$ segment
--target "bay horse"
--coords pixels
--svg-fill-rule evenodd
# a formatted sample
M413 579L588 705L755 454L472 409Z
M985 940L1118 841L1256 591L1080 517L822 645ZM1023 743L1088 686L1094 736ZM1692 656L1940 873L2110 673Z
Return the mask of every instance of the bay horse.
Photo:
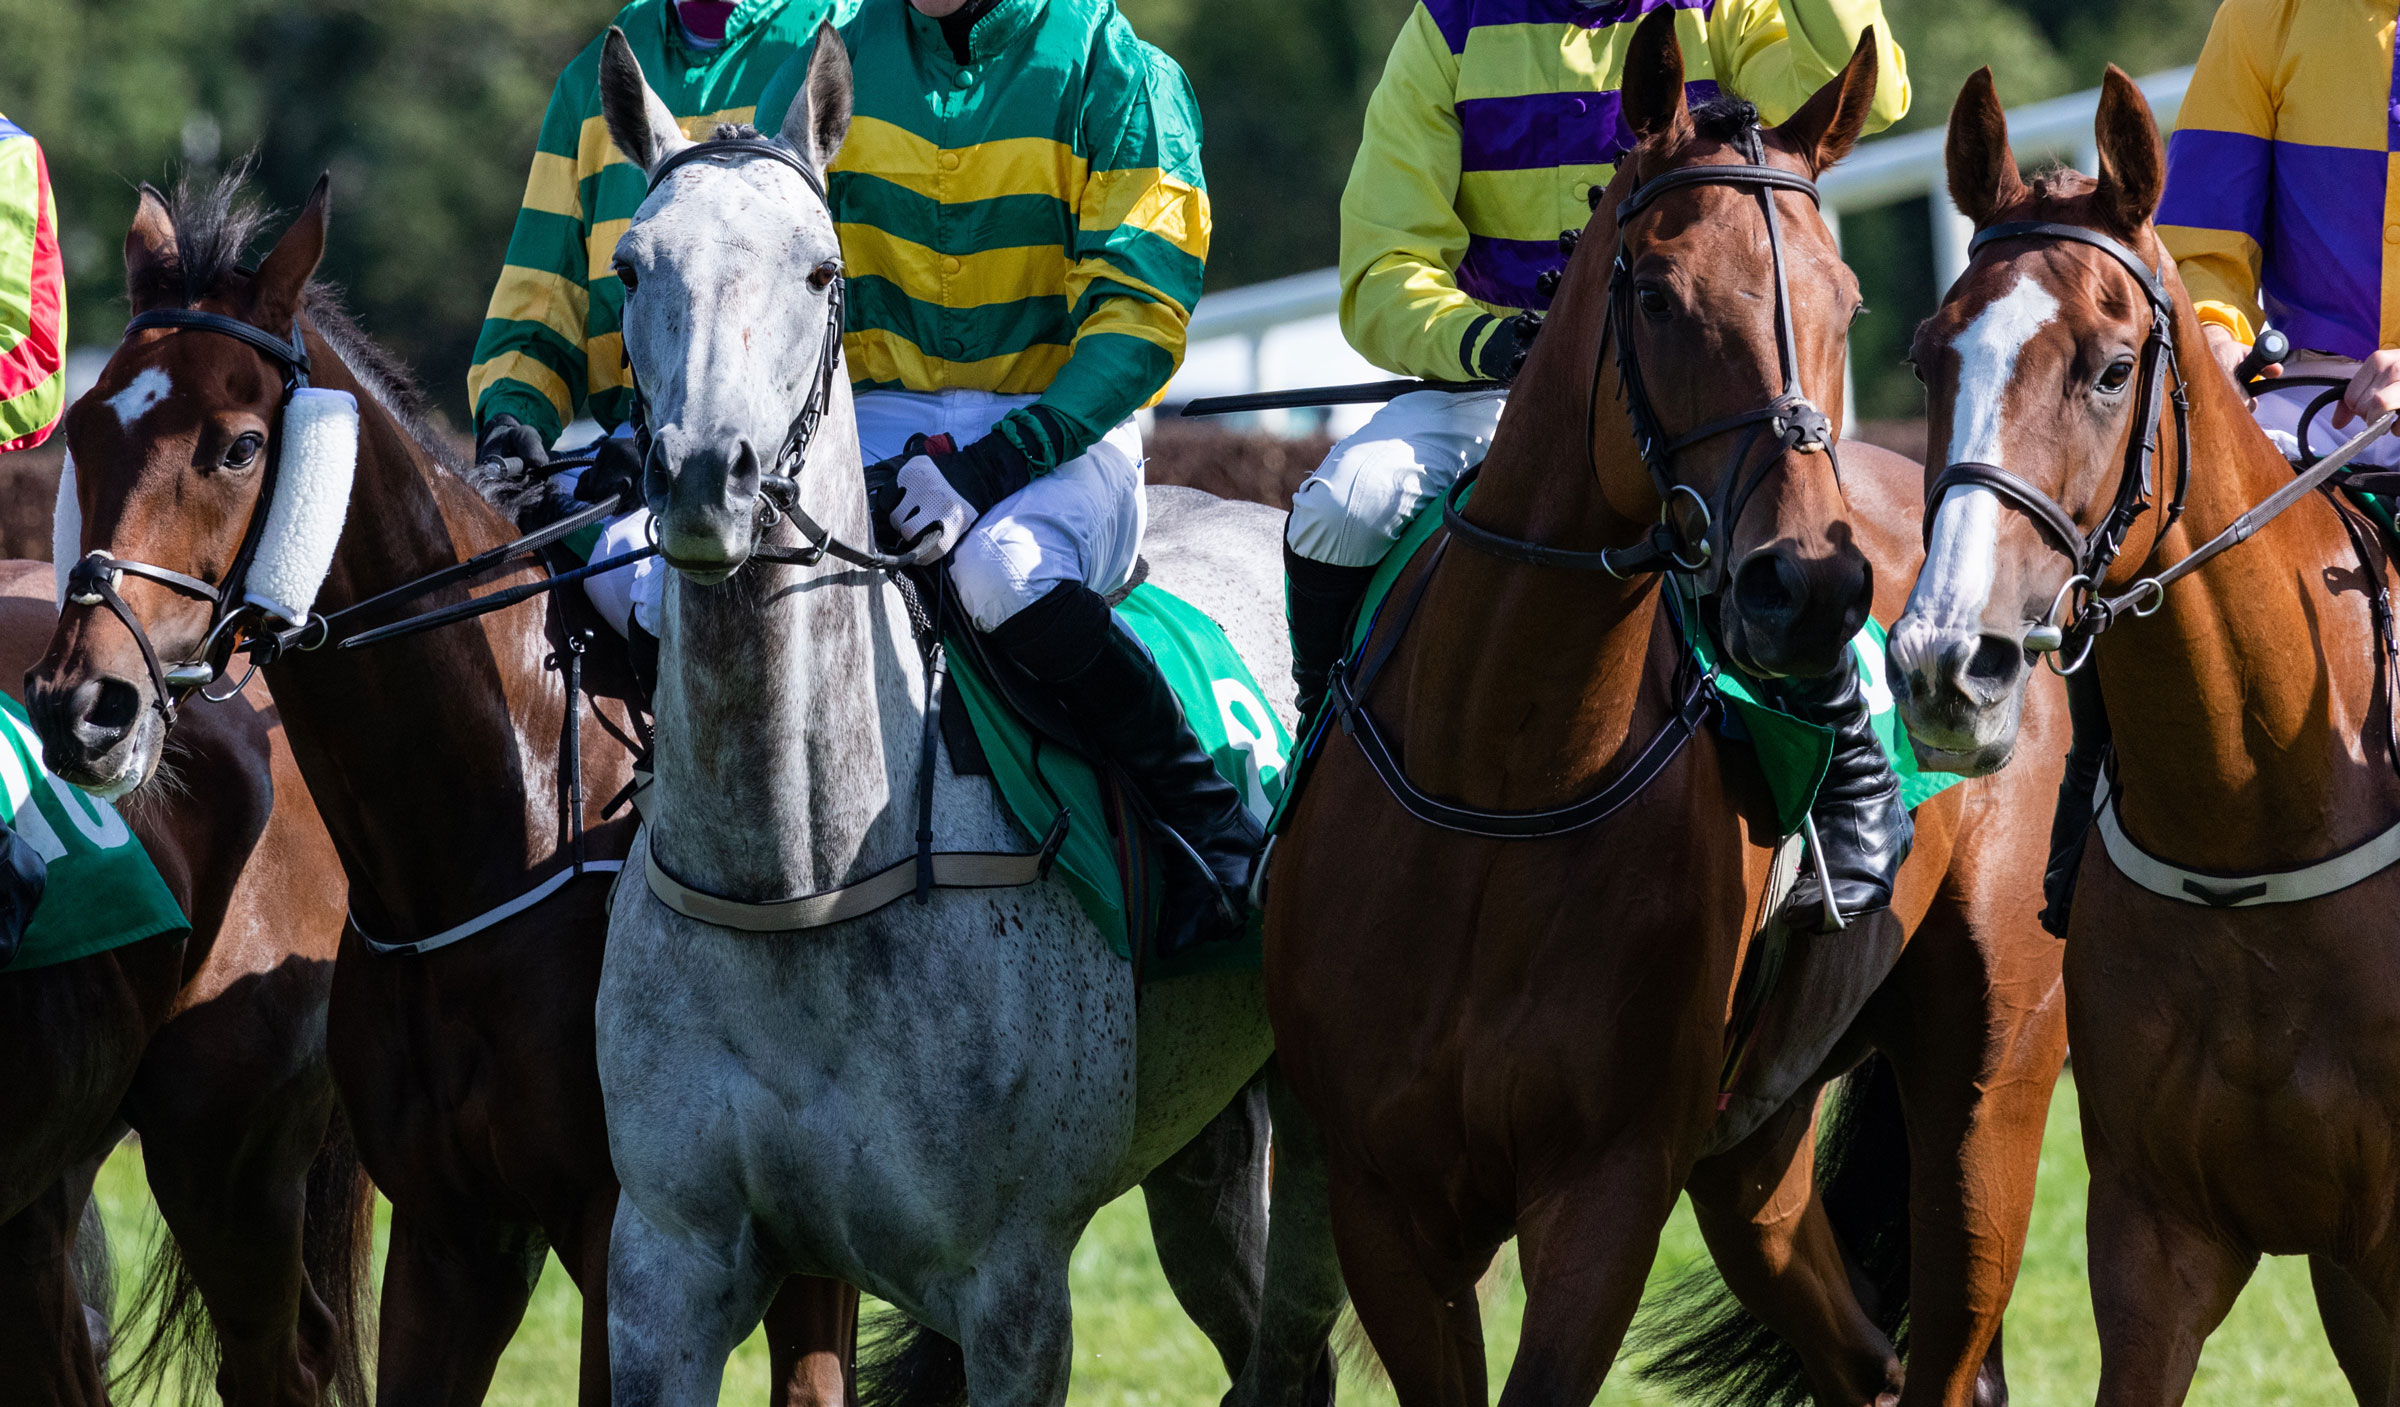
M661 608L656 778L642 835L615 894L598 1013L601 1078L623 1192L611 1251L610 1344L621 1405L696 1407L717 1402L722 1365L776 1282L794 1272L840 1277L893 1303L914 1322L886 1373L861 1372L879 1402L1058 1407L1072 1366L1068 1256L1095 1211L1139 1184L1175 1294L1220 1351L1239 1403L1330 1402L1328 1335L1341 1304L1305 1122L1277 1090L1275 1213L1263 1226L1264 1159L1241 1097L1270 1055L1260 974L1233 969L1141 985L1058 876L1020 875L1014 887L945 887L810 924L788 907L729 926L690 914L845 889L914 855L922 829L949 852L1025 852L992 786L928 743L928 677L907 598L873 540L853 403L841 360L840 254L822 176L847 133L852 94L845 46L827 25L778 137L739 128L687 143L618 32L607 36L599 78L611 137L653 185L615 254L627 293L626 342L654 444L646 490L670 572ZM1289 674L1277 604L1280 522L1274 510L1173 488L1155 492L1145 549L1154 577L1223 624L1259 680ZM771 473L789 487L772 514L756 506Z
M1685 1188L1732 1293L1791 1348L1762 1372L1754 1327L1703 1313L1661 1328L1667 1380L1704 1400L1945 1403L2003 1400L1996 1334L2023 1247L2044 1116L2064 1051L2056 948L2034 922L2051 793L2027 778L1957 787L1922 804L1892 910L1803 941L1813 968L1850 970L1872 995L1793 1011L1779 1050L1746 1056L1781 1072L1745 1105L1723 1083L1737 979L1761 930L1778 833L1761 772L1703 723L1659 766L1651 742L1700 705L1656 575L1632 569L1664 552L1718 579L1687 611L1712 610L1728 652L1763 675L1850 668L1848 643L1871 609L1890 620L1915 557L1916 465L1846 444L1826 414L1811 446L1804 388L1838 388L1857 288L1808 196L1860 133L1876 78L1871 42L1782 126L1761 131L1746 103L1689 111L1671 11L1638 27L1623 69L1623 112L1641 141L1599 195L1467 504L1400 575L1361 655L1377 672L1359 715L1328 729L1275 853L1268 885L1268 974L1279 1061L1324 1135L1339 1256L1361 1323L1408 1405L1487 1401L1475 1284L1505 1239L1518 1237L1526 1296L1521 1342L1501 1403L1584 1403L1597 1393L1635 1313L1664 1221ZM1812 1185L1817 1090L1873 1049L1885 1058L1853 1120L1867 1145L1820 1194ZM1590 823L1537 838L1489 838L1511 817L1583 807ZM1369 717L1407 783L1382 777L1350 737ZM2060 700L2043 693L2027 714L2038 734L2063 742ZM1732 448L1745 427L1769 435L1764 461ZM1904 1312L1912 1325L1905 1372L1889 1337Z
M381 1312L377 1400L386 1407L479 1402L552 1249L585 1295L580 1400L607 1402L605 1266L617 1196L593 1055L593 1005L605 936L606 868L568 876L553 894L464 939L410 955L370 948L430 939L489 914L568 870L578 823L589 860L622 857L634 827L601 811L630 777L630 722L619 706L593 698L570 714L560 668L568 644L535 607L361 649L292 650L262 670L349 881L349 914L334 974L328 1051L362 1159L394 1209ZM236 262L258 226L234 179L172 204L145 186L125 247L132 310L191 309L236 320L268 339L302 338L314 386L352 393L360 421L354 486L318 604L328 614L517 537L517 525L441 454L407 372L363 335L314 277L330 218L324 181L253 273ZM288 370L246 336L162 325L129 334L67 424L84 504L82 549L224 585L256 515ZM31 709L56 770L92 788L152 775L166 746L167 711L139 640L105 609L71 606L29 684ZM770 1324L780 1402L842 1401L854 1300L844 1287L816 1281L793 1288ZM130 614L166 659L194 656L211 627L211 603L129 571L119 589ZM570 740L583 760L579 791L559 761ZM491 579L494 586L533 579L522 564ZM465 600L455 585L428 602Z
M31 1407L95 1407L109 1400L109 1370L85 1307L106 1315L78 1253L106 1255L103 1238L78 1248L95 1170L129 1127L141 1136L149 1182L169 1232L151 1272L153 1323L120 1372L137 1393L179 1372L208 1379L228 1407L286 1407L365 1400L361 1334L372 1197L338 1117L325 1052L325 1016L342 916L340 868L271 709L240 701L192 711L158 786L121 798L121 810L192 924L189 930L58 963L0 973L0 1214L0 1397ZM39 658L57 616L49 563L0 562L0 678L16 679ZM73 903L76 896L53 889L48 902Z
M2328 1335L2360 1402L2394 1403L2393 1320L2400 1307L2400 1056L2392 922L2400 875L2375 859L2400 812L2392 733L2388 548L2334 494L2306 493L2221 556L2202 550L2295 476L2207 353L2189 296L2152 225L2166 175L2154 120L2137 86L2111 66L2096 113L2098 176L2060 170L2021 180L1988 69L1968 80L1949 118L1947 165L1953 197L1978 228L1969 265L1917 337L1911 356L1929 385L1931 439L1948 457L1928 486L1932 549L1891 646L1893 684L1920 755L1968 775L2021 766L2015 713L2037 652L2056 650L2094 682L2114 745L2095 842L2084 845L2065 945L2066 1001L2090 1172L2088 1239L2103 1404L2182 1402L2202 1348L2265 1253L2308 1255Z

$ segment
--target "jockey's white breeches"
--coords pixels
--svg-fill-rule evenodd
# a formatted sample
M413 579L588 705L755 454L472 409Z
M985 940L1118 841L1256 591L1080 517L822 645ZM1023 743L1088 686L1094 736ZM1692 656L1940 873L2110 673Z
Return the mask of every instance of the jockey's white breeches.
M2302 416L2310 403L2332 388L2311 386L2273 391L2258 397L2254 417L2288 459L2299 453L2298 431ZM2361 364L2358 360L2318 352L2298 351L2287 359L2284 370L2288 376L2322 376L2348 379L2356 374ZM2365 424L2355 419L2338 430L2333 424L2334 405L2330 404L2310 423L2308 448L2321 458L2361 431ZM2400 437L2387 436L2366 447L2351 463L2384 468L2400 467Z
M1339 442L1294 494L1286 540L1298 555L1337 566L1368 566L1380 562L1415 515L1485 456L1505 403L1505 389L1466 392L1422 391L1403 395L1386 404L1355 432Z
M975 627L988 632L1065 581L1079 581L1104 594L1122 588L1132 577L1146 521L1142 446L1138 426L1128 418L1084 454L1045 473L974 521L950 559L950 577ZM962 447L980 438L1012 410L1033 403L1038 397L951 389L942 392L864 391L854 397L863 462L873 464L900 454L911 435L948 433ZM586 581L587 593L611 625L623 633L630 618L656 635L658 603L666 569L654 558ZM648 542L648 512L641 509L610 522L594 549L593 560L640 547Z

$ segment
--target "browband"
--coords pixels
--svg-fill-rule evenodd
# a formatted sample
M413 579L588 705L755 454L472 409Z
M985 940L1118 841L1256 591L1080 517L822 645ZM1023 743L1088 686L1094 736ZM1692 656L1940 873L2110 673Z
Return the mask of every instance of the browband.
M1661 174L1639 188L1618 207L1617 222L1621 226L1666 193L1688 186L1730 184L1791 190L1807 195L1813 203L1822 203L1819 188L1810 178L1767 164L1719 164L1680 167Z
M309 360L296 315L289 343L258 326L231 317L191 308L159 308L138 314L126 325L126 335L155 328L187 328L215 332L245 342L274 360L304 385L309 369Z
M2082 244L2101 250L2121 265L2138 281L2154 310L2172 318L2172 304L2157 273L2127 246L2108 236L2084 227L2056 222L2018 221L1996 224L1978 232L1968 245L1970 257L1992 242L2017 238L2059 239Z
M665 159L650 176L648 189L653 192L665 178L677 169L689 163L721 156L753 156L777 162L788 167L800 175L821 202L828 199L824 181L809 164L779 141L761 138L723 138L693 143Z

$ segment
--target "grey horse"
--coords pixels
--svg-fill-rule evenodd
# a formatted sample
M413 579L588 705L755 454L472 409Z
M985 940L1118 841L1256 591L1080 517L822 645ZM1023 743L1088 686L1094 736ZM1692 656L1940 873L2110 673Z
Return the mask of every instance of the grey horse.
M609 1333L618 1403L715 1404L723 1362L787 1273L836 1275L892 1303L924 1329L903 1365L954 1371L889 1380L882 1401L967 1394L980 1407L1063 1403L1071 1364L1068 1255L1097 1208L1142 1185L1172 1287L1224 1357L1237 1403L1329 1400L1327 1337L1341 1303L1317 1149L1279 1083L1265 1081L1279 1133L1272 1223L1262 1236L1263 1158L1239 1113L1272 1051L1258 974L1186 976L1141 990L1062 883L938 891L838 923L780 935L719 928L670 909L641 878L649 856L683 886L734 901L761 902L844 887L913 855L927 677L902 593L885 575L830 557L806 566L751 560L759 545L799 546L793 515L760 509L760 486L812 396L824 406L793 475L799 512L850 544L873 542L847 378L825 367L839 266L835 228L814 188L848 131L849 60L830 29L821 31L805 86L775 139L808 169L737 148L680 164L657 183L615 253L628 293L624 335L655 441L645 489L672 572L663 598L655 780L646 829L616 891L597 1015L599 1063L621 1196L611 1251ZM1262 681L1284 679L1277 513L1180 490L1152 490L1148 552L1156 580L1219 620ZM616 146L651 176L689 144L613 32L601 64L605 112ZM934 764L933 829L943 850L1025 851L986 780L954 776L945 754Z

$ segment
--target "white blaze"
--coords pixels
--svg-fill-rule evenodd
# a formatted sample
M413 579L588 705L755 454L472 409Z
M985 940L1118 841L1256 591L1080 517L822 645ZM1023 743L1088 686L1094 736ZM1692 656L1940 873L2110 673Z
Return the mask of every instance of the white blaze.
M166 398L172 391L171 381L164 369L149 367L140 372L119 392L103 402L115 412L122 426L130 428L134 422Z
M1985 307L1953 341L1961 365L1947 462L1974 462L2006 466L2002 443L2004 403L2021 350L2061 309L2057 299L2035 279L2020 273L2012 289ZM1931 532L1926 565L1911 596L1908 613L1942 623L1980 620L1993 586L2000 501L1990 489L1969 484L1945 493Z

